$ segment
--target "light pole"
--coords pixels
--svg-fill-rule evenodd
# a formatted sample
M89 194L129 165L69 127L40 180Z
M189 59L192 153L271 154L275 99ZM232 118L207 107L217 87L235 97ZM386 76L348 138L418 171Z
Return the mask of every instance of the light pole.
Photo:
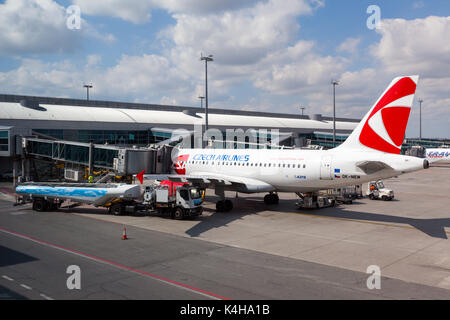
M201 103L201 110L203 110L203 99L206 97L202 96L197 97L200 99ZM202 147L203 145L203 124L201 127L202 131L201 133L202 139Z
M339 84L340 83L336 80L334 80L330 83L333 85L333 147L335 147L336 137L336 127L335 122L336 117L335 112L335 86Z
M421 109L423 100L421 99L418 100L420 106L419 109L420 116L419 131L419 139L421 142L422 138L422 125L421 114L422 116Z
M211 55L205 56L201 55L200 61L205 61L205 131L209 130L208 129L208 88L207 67L208 61L212 62L213 60L213 55Z
M82 87L85 87L87 91L87 101L89 101L89 89L93 87L92 85L88 85L86 84Z
M301 107L300 105L300 108L302 112L301 116L302 115L303 116L304 115L304 111L305 107Z
M203 109L203 99L206 99L204 98L206 97L202 96L197 97L201 100L201 109Z

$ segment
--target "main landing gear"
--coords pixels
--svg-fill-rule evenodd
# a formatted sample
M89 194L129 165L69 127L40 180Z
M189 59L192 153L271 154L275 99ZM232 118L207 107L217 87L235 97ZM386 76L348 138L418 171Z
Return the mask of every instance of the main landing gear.
M274 204L278 204L279 202L279 198L277 194L275 193L270 193L265 196L264 199L265 204L269 205Z
M227 199L228 200L219 200L216 204L216 211L219 212L228 212L232 210L233 209L233 205L232 201Z

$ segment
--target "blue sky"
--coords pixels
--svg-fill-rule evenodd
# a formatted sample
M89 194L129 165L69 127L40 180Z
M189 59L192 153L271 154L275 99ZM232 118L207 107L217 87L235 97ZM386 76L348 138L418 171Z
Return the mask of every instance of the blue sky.
M203 89L203 65L199 60L200 52L214 55L215 59L210 68L210 106L221 108L285 112L290 113L299 112L299 105L306 106L306 113L331 114L331 79L340 79L337 95L338 114L346 117L361 118L394 76L420 73L418 94L424 99L427 112L424 116L425 137L450 137L450 120L448 110L450 99L446 85L450 77L450 3L444 0L414 1L250 0L211 1L191 0L131 0L127 1L51 0L10 0L0 2L0 87L4 93L26 94L84 98L83 82L93 83L92 99L130 101L197 106ZM82 22L80 30L67 30L65 8L73 4L80 6ZM383 26L378 30L369 30L366 25L368 5L379 5ZM413 109L406 136L415 136L418 131L417 109Z

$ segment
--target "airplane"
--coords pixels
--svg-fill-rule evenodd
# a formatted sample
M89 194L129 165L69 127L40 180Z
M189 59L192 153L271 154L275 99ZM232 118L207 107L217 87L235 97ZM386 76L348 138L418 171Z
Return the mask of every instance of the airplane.
M173 174L165 175L144 175L145 179L166 179L179 182L187 182L205 188L213 188L220 199L216 204L216 211L230 211L233 207L231 200L225 198L225 191L234 191L242 193L256 193L267 192L264 198L265 204L277 204L279 200L277 192L294 192L301 197L305 194L313 194L321 190L349 186L380 179L384 179L419 170L429 168L428 160L410 156L400 155L401 148L419 76L404 76L395 78L342 145L328 150L276 149L182 149L174 148L172 154Z
M439 162L440 163L450 163L450 148L427 148L425 151L425 155L427 160L431 163Z

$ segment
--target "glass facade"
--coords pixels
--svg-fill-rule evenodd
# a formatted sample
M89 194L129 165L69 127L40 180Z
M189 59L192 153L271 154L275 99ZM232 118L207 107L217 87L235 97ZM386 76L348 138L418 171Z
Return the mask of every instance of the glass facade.
M311 144L313 145L317 145L322 146L326 149L328 149L336 147L342 143L346 140L348 136L346 135L336 135L336 140L334 145L333 142L333 134L317 133L310 133L312 134L308 134L300 135L300 137L311 140Z
M0 131L0 151L4 151L8 152L9 150L9 132L7 131Z
M68 139L72 141L88 143L92 141L92 143L97 144L128 145L147 145L151 143L156 143L170 138L172 133L164 132L160 132L148 130L77 130L75 136L71 135L72 139ZM33 131L52 137L59 140L65 140L65 130L53 129L33 129Z
M64 139L63 130L57 129L33 129L33 131L52 137L56 139Z
M28 152L33 154L45 156L50 157L52 157L52 145L54 145L50 142L33 141L29 141L29 145L28 143L29 148Z
M144 145L152 142L150 138L151 132L147 130L137 131L108 130L78 130L78 142L89 142L91 141L96 144L102 144L109 143L107 144L128 145Z
M116 150L97 148L95 148L93 154L93 160L94 166L110 167L112 168L113 167L114 159L118 157L118 151Z
M78 145L74 144L58 142L54 141L50 142L38 141L29 139L28 144L28 152L32 154L38 155L54 159L87 165L89 164L89 146ZM112 149L94 147L93 154L93 162L94 166L108 167L113 168L114 158L118 158L118 150Z

